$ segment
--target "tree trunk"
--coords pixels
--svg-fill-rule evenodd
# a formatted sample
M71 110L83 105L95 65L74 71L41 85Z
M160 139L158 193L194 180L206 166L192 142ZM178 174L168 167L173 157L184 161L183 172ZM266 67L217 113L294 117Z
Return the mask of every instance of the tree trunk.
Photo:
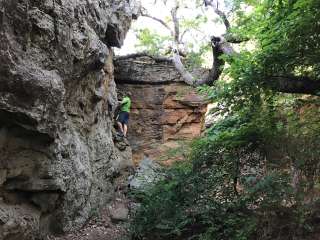
M280 92L289 93L294 93L307 94L320 96L320 81L301 76L302 77L290 76L269 76L271 77L264 79L265 84L271 85L271 88L276 91Z
M175 66L177 70L181 75L186 83L193 86L197 86L206 84L212 86L216 80L218 80L222 72L225 65L225 61L221 58L223 54L228 54L226 55L232 56L236 54L236 53L232 46L221 37L212 37L211 42L213 58L213 62L212 67L208 75L204 76L200 79L195 79L192 75L184 66L181 60L181 58L177 51L174 51L173 55L173 61Z
M173 62L176 69L181 75L184 81L189 85L194 86L195 84L195 80L192 75L185 67L181 60L181 58L178 51L176 50L174 50L173 53Z

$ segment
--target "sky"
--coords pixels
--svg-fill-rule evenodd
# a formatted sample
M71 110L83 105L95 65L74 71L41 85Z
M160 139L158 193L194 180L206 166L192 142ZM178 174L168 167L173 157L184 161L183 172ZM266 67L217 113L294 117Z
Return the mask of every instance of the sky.
M135 46L138 42L134 29L148 28L154 30L158 33L162 35L168 35L169 31L159 23L151 19L141 16L133 22L131 28L128 33L121 49L116 49L115 51L117 55L124 55L138 52ZM189 17L194 17L198 15L206 15L209 21L199 30L205 33L205 37L204 41L209 41L209 37L213 35L220 35L225 32L225 28L223 24L214 22L217 17L214 12L212 8L195 9L191 0L185 0L187 4L189 9L185 8L180 10L180 16ZM158 18L165 19L166 16L170 16L170 5L173 1L168 0L168 6L165 6L161 0L156 1L154 0L141 0L141 3L144 8L146 8L149 14ZM186 41L196 43L199 41L203 40L204 35L194 32L186 36ZM222 4L221 9L225 8Z

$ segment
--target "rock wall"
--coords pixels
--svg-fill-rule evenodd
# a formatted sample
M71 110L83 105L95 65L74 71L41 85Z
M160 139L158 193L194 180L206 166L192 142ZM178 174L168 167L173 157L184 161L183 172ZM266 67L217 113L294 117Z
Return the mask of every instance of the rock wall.
M169 163L174 160L178 160L177 156L168 157L168 151L182 147L183 141L189 141L201 134L206 107L205 101L190 87L184 83L180 75L176 70L172 63L163 59L140 55L132 55L130 56L118 57L115 62L115 79L120 93L125 94L129 92L132 94L132 108L129 125L128 138L131 144L133 152L133 158L136 164L146 157L156 160L160 160Z
M112 47L122 45L123 40L138 7L133 0L0 0L0 157L0 239L37 239L49 233L59 233L76 229L83 225L93 212L105 205L114 192L113 181L122 169L132 166L130 147L118 149L113 137L113 112L117 104L117 97L113 78Z

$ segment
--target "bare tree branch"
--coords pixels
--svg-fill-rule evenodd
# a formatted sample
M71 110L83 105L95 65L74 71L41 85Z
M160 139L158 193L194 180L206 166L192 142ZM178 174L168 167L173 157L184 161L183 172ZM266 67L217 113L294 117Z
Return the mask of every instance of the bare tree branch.
M205 7L206 6L211 6L216 14L221 18L226 28L227 32L230 30L230 26L231 26L229 21L225 13L219 9L218 1L217 0L215 5L213 1L214 0L204 0Z
M172 59L176 69L180 74L185 82L189 85L194 86L195 84L195 80L191 74L185 67L181 60L181 58L178 51L177 50L173 50L173 59Z
M175 0L174 6L171 11L171 14L174 26L174 32L173 36L176 43L179 44L180 42L179 43L180 37L179 37L180 35L180 31L179 20L177 14L179 8L179 4L178 0Z
M231 30L230 29L230 22L229 22L227 17L224 12L219 10L220 9L215 8L217 9L214 9L215 13L218 15L219 15L223 22L225 26L227 31Z
M150 14L147 13L145 9L142 9L141 12L141 16L146 17L158 22L162 25L167 29L169 30L171 35L174 36L174 32L173 31L167 23L161 19L150 15Z
M186 33L190 31L190 29L185 29L181 35L180 38L179 42L182 43L183 41L183 39Z

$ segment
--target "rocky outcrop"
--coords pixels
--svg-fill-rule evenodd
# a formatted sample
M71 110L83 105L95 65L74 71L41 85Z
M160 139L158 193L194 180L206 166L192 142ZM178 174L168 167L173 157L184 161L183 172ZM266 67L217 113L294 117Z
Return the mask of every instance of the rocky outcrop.
M131 166L131 150L127 147L118 149L113 140L113 112L117 103L117 99L113 77L112 46L120 47L132 19L137 13L134 0L0 0L0 156L0 239L34 239L49 233L58 233L72 230L82 226L92 213L105 204L113 193L113 181L121 169Z
M198 95L194 89L185 84L173 65L170 61L160 58L153 57L145 55L131 55L127 56L118 57L115 63L115 79L120 93L125 94L130 92L132 96L132 110L130 115L130 119L128 137L132 145L134 161L138 163L146 157L156 160L161 160L169 163L173 160L179 160L174 156L168 157L168 151L179 148L182 141L191 140L200 135L203 125L204 115L206 111L206 103L202 97Z

